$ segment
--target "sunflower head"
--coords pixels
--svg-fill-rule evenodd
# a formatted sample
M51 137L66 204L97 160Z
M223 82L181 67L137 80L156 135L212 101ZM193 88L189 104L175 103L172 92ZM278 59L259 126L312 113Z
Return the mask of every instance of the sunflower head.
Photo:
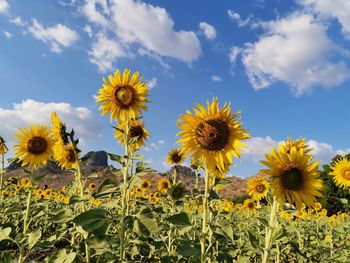
M54 137L58 143L66 145L69 143L69 139L66 131L66 127L59 117L56 112L52 112L51 117L52 130Z
M95 183L91 183L88 185L88 189L93 192L94 191L96 190L97 186Z
M260 161L270 169L261 170L262 173L271 176L272 181L271 186L273 195L277 197L281 205L286 201L290 203L295 203L298 209L303 206L304 203L310 207L316 201L316 197L322 196L321 191L323 187L322 181L319 177L318 162L312 162L312 156L304 152L303 148L297 149L295 146L290 149L280 144L278 150L272 149L272 154L266 154L266 160Z
M175 165L180 164L185 160L184 154L178 149L173 149L167 154L166 161L167 163Z
M185 186L184 188L183 184L177 184L172 186L169 192L171 197L174 200L178 200L185 196L186 191Z
M142 190L143 190L145 191L150 189L151 185L151 184L150 180L146 179L143 179L140 186Z
M30 186L31 186L31 182L29 178L21 178L21 187L26 188Z
M285 144L285 146L284 146L287 152L290 153L290 150L294 147L298 150L302 149L306 155L308 153L312 150L305 142L305 138L301 138L296 140L294 140L290 137L284 142Z
M15 146L16 154L15 152L15 157L22 161L22 166L28 165L37 169L41 165L46 164L48 159L53 155L53 148L55 140L49 128L43 125L32 125L26 129L19 129L19 132L15 134L18 140L19 140Z
M170 179L164 178L163 178L159 180L158 185L158 191L163 193L167 193L170 188L171 188L171 184L169 180Z
M135 119L140 116L143 110L147 110L147 106L144 104L149 102L148 93L149 88L145 82L142 82L142 78L139 77L139 73L135 72L132 76L129 70L125 69L122 75L118 69L113 75L108 76L108 80L104 80L103 87L98 92L98 96L96 100L97 103L101 103L100 108L102 116L110 112L110 118L111 122L116 119L122 121L129 119Z
M264 177L260 176L255 176L248 180L247 185L247 191L249 195L250 196L255 200L259 200L266 197L269 188L269 184L268 182Z
M209 170L213 170L217 166L220 171L224 172L225 168L224 163L232 164L232 156L239 158L240 149L246 146L241 142L249 137L246 130L242 128L241 121L238 117L241 112L231 113L230 104L226 104L220 109L218 105L218 99L214 98L212 102L213 103L207 102L207 107L197 104L197 108L193 109L193 113L189 111L185 114L181 115L181 118L178 122L178 126L181 131L176 135L180 137L178 143L183 147L182 151L186 157L189 153L193 158L195 160L202 160L203 162Z
M348 158L344 157L343 158L339 158L334 162L332 164L330 168L331 172L329 173L333 178L334 183L339 187L346 189L350 188L350 161Z
M149 136L149 132L144 127L144 122L134 120L128 123L129 130L127 138L135 140L132 142L131 147L134 151L144 146L145 142L148 138ZM125 139L124 132L126 131L127 127L127 122L124 121L119 124L119 126L115 129L114 134L114 138L122 144L125 144Z
M254 200L250 199L246 199L243 203L243 207L242 208L246 210L252 210L256 208L256 202L255 204Z
M79 151L71 144L66 145L58 143L54 146L54 158L59 166L63 169L72 169L77 170L79 164L78 161L79 155Z
M3 155L8 152L8 148L7 148L5 140L4 141L3 137L0 136L0 155Z

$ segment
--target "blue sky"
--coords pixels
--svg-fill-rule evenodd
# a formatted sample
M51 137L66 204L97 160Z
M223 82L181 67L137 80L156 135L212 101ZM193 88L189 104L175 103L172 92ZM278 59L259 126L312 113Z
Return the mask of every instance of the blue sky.
M56 111L69 126L74 128L82 139L83 152L102 149L112 152L121 151L114 141L108 117L100 117L98 108L93 97L101 86L102 79L117 69L129 68L133 71L138 70L151 87L149 111L145 113L144 119L151 136L146 148L142 152L152 167L164 171L168 169L164 162L165 154L176 144L177 122L180 114L193 107L195 102L203 103L216 95L221 102L231 101L233 111L241 110L243 125L253 137L247 143L248 147L230 174L240 176L252 176L262 167L258 162L268 150L289 136L296 138L305 137L314 149L315 159L325 164L337 153L343 154L349 152L350 144L348 140L350 125L347 107L350 94L350 15L350 6L348 0L240 1L176 1L94 0L86 1L0 0L0 133L10 142L14 142L13 133L17 127L23 127L32 122L48 123L51 111Z

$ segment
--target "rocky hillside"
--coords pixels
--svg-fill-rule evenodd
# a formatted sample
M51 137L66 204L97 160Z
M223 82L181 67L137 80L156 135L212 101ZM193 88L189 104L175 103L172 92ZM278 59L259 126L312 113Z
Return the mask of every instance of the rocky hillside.
M88 152L82 159L82 163L81 168L84 176L95 175L94 178L88 180L88 183L93 182L98 183L107 178L116 176L116 169L111 165L109 165L107 153L104 151ZM69 184L73 179L73 173L69 171L65 171L59 168L55 162L49 161L47 165L40 168L37 172L37 177L41 187L42 186L46 185L51 188L58 190L63 186ZM241 196L246 194L246 179L235 177L228 177L227 179L231 181L227 186L219 192L222 197L229 198L237 196ZM195 176L193 171L191 168L183 166L177 166L178 181L181 181L188 189L192 189L195 182ZM13 163L7 168L6 177L21 177L26 176L25 169L21 168L21 163ZM164 177L170 178L173 173L173 167L171 170L165 173L152 173L144 176L151 181L152 185L156 186L159 180ZM201 178L198 185L203 186L203 180ZM121 178L117 176L116 181L120 180Z

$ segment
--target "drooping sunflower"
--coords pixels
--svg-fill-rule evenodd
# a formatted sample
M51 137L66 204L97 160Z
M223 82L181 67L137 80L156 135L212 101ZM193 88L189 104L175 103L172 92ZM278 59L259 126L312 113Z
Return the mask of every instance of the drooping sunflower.
M58 143L54 146L54 158L59 166L63 169L73 169L77 170L78 168L79 163L78 162L79 154L75 152L74 146L71 144L65 145Z
M56 112L52 112L51 116L52 132L54 136L54 137L58 144L63 144L65 145L69 143L69 141L68 137L66 133L66 127L65 125L60 119Z
M254 199L255 200L259 200L266 197L269 188L269 184L268 182L264 177L260 176L257 176L250 178L247 183L247 189L248 195Z
M28 165L37 169L41 165L46 164L48 159L53 156L53 148L55 141L50 129L46 126L42 125L32 125L26 129L19 129L19 133L15 133L15 137L19 139L19 141L14 147L16 151L15 158L19 158L22 162L22 166Z
M5 140L4 141L3 137L0 136L0 155L4 155L8 150L8 148L7 148Z
M130 147L134 150L136 150L144 146L145 142L148 138L149 136L149 132L144 127L144 122L138 121L133 121L129 123L129 133L127 137L130 138L137 138L135 142ZM122 131L124 131L125 133L127 123L123 121L119 124L118 129L115 129L114 134L114 138L122 144L125 144L125 139L124 135Z
M323 186L322 181L319 177L318 162L312 162L312 156L305 153L303 149L297 150L294 146L290 150L279 144L279 150L272 149L272 154L266 154L266 160L260 161L270 169L265 169L260 171L272 177L271 188L273 189L273 193L282 205L286 200L290 203L295 203L298 209L302 207L304 203L310 207L316 200L316 197L323 196L320 192Z
M167 163L175 165L182 163L185 159L185 157L183 153L178 149L171 149L167 155L166 160Z
M125 69L122 75L118 69L113 75L108 76L108 80L104 79L103 87L98 92L98 96L96 100L97 103L101 103L100 107L102 117L103 116L110 112L110 118L111 122L116 119L120 121L127 120L131 118L135 119L141 115L142 111L146 111L148 107L144 104L149 102L148 95L149 88L146 82L142 82L142 78L139 77L139 72L136 72L131 76L129 69Z
M330 175L333 176L333 180L335 184L339 187L345 188L346 189L350 187L350 160L344 157L337 160L332 164L330 168L331 170Z
M239 116L240 112L235 113L231 113L230 104L225 103L223 107L219 108L218 103L218 99L214 98L212 102L207 101L207 108L199 104L196 104L197 108L193 109L194 113L187 111L186 114L180 115L181 118L178 122L178 127L182 130L176 135L181 137L177 142L183 147L182 151L185 156L191 154L194 160L202 160L203 162L209 170L213 170L216 166L223 172L225 169L225 163L231 164L233 160L233 156L239 158L240 149L246 146L241 142L249 137L247 130L242 128L241 120L235 118Z

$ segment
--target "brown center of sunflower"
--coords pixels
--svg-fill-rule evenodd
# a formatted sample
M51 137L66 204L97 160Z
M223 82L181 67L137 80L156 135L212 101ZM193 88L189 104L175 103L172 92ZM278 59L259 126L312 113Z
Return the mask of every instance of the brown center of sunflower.
M230 134L228 125L222 120L214 118L216 119L211 119L204 121L199 124L195 130L195 137L197 142L200 146L206 150L211 151L218 151L223 150L228 143Z
M137 137L138 137L138 139L142 138L144 133L143 128L141 126L137 125L138 126L132 126L130 127L129 136L130 138Z
M27 148L28 152L35 155L39 155L45 152L47 148L47 142L44 138L37 136L36 136L32 138L27 142Z
M172 159L174 163L179 163L181 160L182 159L180 154L179 153L175 153L172 155Z
M167 182L162 182L161 187L163 189L168 189L169 187L169 183Z
M281 181L284 188L288 190L294 191L298 191L302 189L303 188L304 180L303 173L300 169L293 167L284 172L281 176Z
M263 193L265 189L265 185L261 184L260 184L256 186L256 191L259 193Z
M127 108L133 104L135 100L135 93L134 88L129 85L125 84L123 85L118 85L115 90L114 95L115 100L117 104L120 108Z
M341 172L342 177L346 180L350 180L350 168L348 167L346 167L342 169Z
M144 189L149 187L150 186L148 182L143 182L141 186L141 188L143 188Z
M76 160L75 154L73 150L71 149L69 149L66 153L66 160L71 163L74 163Z

